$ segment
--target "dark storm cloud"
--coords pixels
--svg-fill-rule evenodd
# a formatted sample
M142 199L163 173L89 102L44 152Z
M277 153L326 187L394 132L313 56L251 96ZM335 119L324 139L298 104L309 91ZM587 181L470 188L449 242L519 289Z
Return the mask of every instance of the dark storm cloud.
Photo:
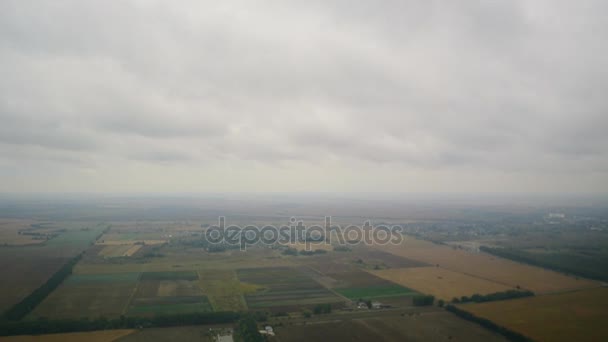
M602 1L461 1L457 3L432 1L264 1L260 2L152 1L0 1L0 144L24 147L29 157L37 153L60 153L53 160L83 159L89 165L106 162L191 163L254 161L279 164L288 161L389 164L396 167L447 170L464 167L534 172L558 169L562 172L603 171L608 165L608 106L604 92L608 85L607 42L608 38L607 5ZM19 153L6 158L18 165Z

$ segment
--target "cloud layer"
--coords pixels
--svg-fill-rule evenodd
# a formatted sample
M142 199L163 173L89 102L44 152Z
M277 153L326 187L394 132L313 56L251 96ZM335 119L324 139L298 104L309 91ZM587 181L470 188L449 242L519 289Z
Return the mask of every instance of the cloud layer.
M608 9L605 1L466 1L455 4L431 1L221 1L6 1L0 2L0 190L13 191L608 191L608 101L604 93L608 86L608 23L605 19Z

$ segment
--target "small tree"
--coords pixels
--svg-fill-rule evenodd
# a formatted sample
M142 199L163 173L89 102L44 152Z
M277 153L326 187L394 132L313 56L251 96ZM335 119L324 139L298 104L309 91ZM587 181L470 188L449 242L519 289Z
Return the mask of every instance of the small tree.
M319 304L315 306L313 310L314 314L320 314L331 313L331 304Z
M435 299L434 296L430 295L419 295L413 297L413 305L416 306L428 306L433 304Z
M264 341L264 337L259 333L255 319L251 315L247 315L238 322L236 331L237 339L244 341L254 341L252 342L260 341L260 342Z

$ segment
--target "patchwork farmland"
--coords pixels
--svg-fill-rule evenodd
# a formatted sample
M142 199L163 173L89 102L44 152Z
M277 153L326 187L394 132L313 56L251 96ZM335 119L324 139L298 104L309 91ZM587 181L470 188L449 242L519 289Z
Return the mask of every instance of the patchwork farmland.
M327 248L325 253L310 254L296 253L284 246L251 246L245 251L230 248L214 252L201 247L200 237L191 231L189 226L174 230L158 227L154 232L146 232L143 225L122 225L120 229L101 224L88 227L71 226L69 230L40 245L38 251L45 251L47 257L32 264L51 268L61 266L68 256L84 250L84 254L69 276L27 315L23 321L34 322L39 319L96 319L100 317L117 320L122 316L131 319L154 319L158 317L186 317L190 314L250 313L267 317L275 324L293 322L296 326L310 318L336 320L338 330L349 325L358 336L410 336L408 331L397 329L409 318L412 323L421 312L430 323L433 314L446 326L454 326L441 334L464 334L456 328L460 324L471 332L471 324L436 307L418 307L416 300L429 295L446 301L475 294L487 294L517 289L518 271L526 275L533 269L537 274L522 283L544 291L539 297L522 299L527 300L549 297L542 294L558 290L562 296L564 291L598 286L598 282L580 279L486 255L467 252L450 247L409 238L400 246L385 246L381 249L359 245L341 249ZM463 308L528 335L537 333L517 324L496 321L492 313L492 302L486 307L475 304L459 305ZM287 329L277 328L282 340L299 339L292 333L299 331L297 327ZM572 307L579 314L590 314L598 308ZM488 269L508 265L504 274ZM556 280L559 284L541 284L541 280ZM379 320L369 318L380 313L388 316ZM373 309L358 305L360 298ZM601 293L593 292L589 298L599 298ZM499 303L515 305L518 299ZM563 331L564 335L581 332L575 330ZM513 318L519 315L520 308L514 308ZM334 325L325 326L332 335ZM378 326L388 330L379 334ZM563 309L563 302L555 306Z
M355 301L361 298L368 299L377 299L389 297L399 297L410 296L418 294L416 291L410 289L397 284L397 283L386 280L364 271L359 270L357 271L335 273L326 274L337 281L332 288L336 292L349 299Z
M31 313L29 318L46 318L50 317L65 318L97 317L101 316L110 317L117 317L126 312L128 303L136 288L140 275L139 273L121 273L117 274L79 275L72 275L66 280Z
M86 317L94 318L99 316L112 317L117 317L125 314L143 316L154 314L165 314L212 311L209 301L200 288L197 272L150 272L138 273L130 273L72 275L30 314L32 318L45 317L77 318Z
M263 289L245 295L248 307L251 309L260 309L264 308L279 311L288 311L304 306L312 306L316 304L329 303L341 304L344 300L322 286L304 273L292 268L279 267L279 268L241 269L237 271L238 276L241 281L261 287Z
M198 272L200 284L202 289L209 299L211 304L215 311L243 311L247 309L247 305L244 298L245 294L253 293L263 288L259 286L242 282L237 277L236 271L232 270L206 270Z
M208 312L213 310L207 298L199 287L198 276L197 272L187 271L181 271L179 272L146 272L141 274L137 288L128 308L127 313L132 315L141 316L156 314L172 314L196 312Z
M100 224L88 224L56 222L56 223L44 225L44 230L53 229L57 234L54 238L32 246L22 247L17 250L12 247L0 248L0 266L3 271L3 276L0 282L0 311L4 311L17 303L43 284L69 260L89 247L95 240L108 226Z

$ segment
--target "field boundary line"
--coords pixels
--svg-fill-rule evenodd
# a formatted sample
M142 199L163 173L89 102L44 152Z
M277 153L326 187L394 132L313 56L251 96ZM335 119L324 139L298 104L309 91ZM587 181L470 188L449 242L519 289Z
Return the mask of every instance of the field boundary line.
M239 291L239 298L241 303L245 309L245 310L249 310L249 308L245 297L245 293L241 291ZM238 271L234 270L233 269L232 274L237 285L238 286L240 287L241 282L237 272Z
M126 314L131 302L132 302L133 298L135 295L138 289L143 272L139 272L139 274L137 278L136 284L131 294L122 311L121 310L121 315L125 315Z
M344 296L337 292L331 288L327 287L323 284L320 283L314 279L312 279L314 282L320 285L324 288L341 298L342 298L348 301L347 302L351 303L353 302L351 299ZM322 276L328 276L308 265L303 265L308 268L314 272Z
M568 289L553 291L549 292L535 293L535 296L545 296L558 295L570 293L575 292L586 291L594 289L606 287L598 283L598 285L596 286L592 286L581 288L572 289Z
M201 272L203 271L199 270L196 270L196 272L198 279L199 286L202 292L207 298L209 304L214 312L218 311L217 308L217 303L215 303L215 297L210 295L206 289L206 286L203 286L203 278Z
M475 278L487 281L501 285L513 288L516 288L517 285L514 285L498 281L480 276L468 273L468 272L461 271L441 266L438 267L446 270L458 273ZM529 289L521 287L521 289L528 290L530 290Z

